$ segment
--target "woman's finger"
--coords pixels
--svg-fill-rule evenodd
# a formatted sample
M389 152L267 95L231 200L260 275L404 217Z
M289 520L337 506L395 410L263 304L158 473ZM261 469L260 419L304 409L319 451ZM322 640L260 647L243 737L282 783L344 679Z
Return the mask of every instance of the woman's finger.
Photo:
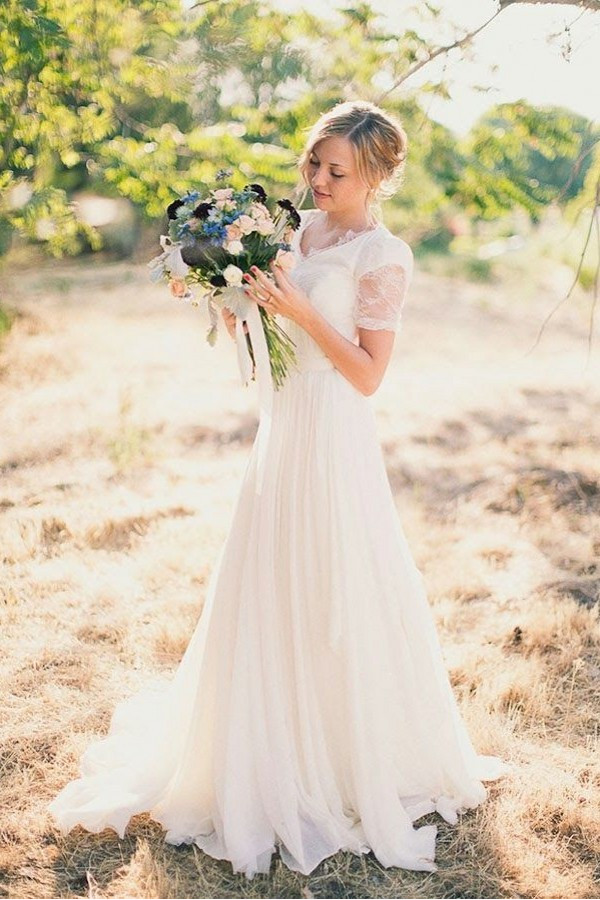
M244 288L245 293L255 302L259 305L265 307L269 307L269 301L265 301L261 296L254 292L246 288Z
M271 307L275 295L273 291L268 292L272 295L269 297L264 297L265 289L261 287L260 290L253 288L249 285L248 285L243 288L245 294L252 300L262 306Z
M292 286L290 281L286 277L284 271L280 267L270 263L277 285L279 290L285 293Z
M268 293L274 293L278 290L278 286L274 279L269 277L256 267L251 267L251 272L255 273L255 278L258 282L258 286Z
M244 290L249 294L250 294L254 300L255 296L258 292L259 286L257 281L250 273L246 273L243 275L244 285Z
M287 271L272 261L271 260L270 266L273 272L275 279L279 282L280 278L284 286L292 286L292 282L289 278Z

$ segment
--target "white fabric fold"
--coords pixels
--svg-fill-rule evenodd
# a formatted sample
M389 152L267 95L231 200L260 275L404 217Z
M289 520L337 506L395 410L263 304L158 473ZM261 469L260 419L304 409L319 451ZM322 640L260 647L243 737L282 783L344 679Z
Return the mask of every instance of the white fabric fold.
M274 392L259 308L253 303L245 313L256 359L261 419L239 492L229 532L212 570L200 618L174 677L125 699L114 712L106 738L90 744L82 760L80 777L68 783L48 807L64 832L79 823L94 833L110 825L122 835L131 816L144 811L164 826L168 844L192 843L249 877L268 872L276 848L287 867L307 875L339 849L361 855L371 850L382 865L434 872L437 825L412 823L426 814L439 814L448 824L486 799L484 780L495 780L511 770L501 759L476 753L453 694L422 575L412 558L390 487L370 401L351 385L308 337L287 320L283 326L298 343L299 370L290 372L282 388ZM319 309L346 337L353 338L353 263L360 253L363 237L303 261L293 275ZM236 339L246 341L236 324Z
M255 359L256 377L258 387L260 415L257 438L258 442L258 470L255 492L260 495L263 483L272 417L273 392L274 390L271 372L269 354L260 313L257 305L252 302L247 315L247 323Z

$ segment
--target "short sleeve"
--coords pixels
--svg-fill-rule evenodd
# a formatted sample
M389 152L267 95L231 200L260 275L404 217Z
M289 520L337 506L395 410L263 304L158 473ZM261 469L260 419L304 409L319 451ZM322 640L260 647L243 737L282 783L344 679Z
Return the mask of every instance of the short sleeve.
M355 321L357 327L373 330L400 330L402 312L407 293L412 277L414 263L412 251L406 242L391 234L378 235L362 250L355 269L356 290Z

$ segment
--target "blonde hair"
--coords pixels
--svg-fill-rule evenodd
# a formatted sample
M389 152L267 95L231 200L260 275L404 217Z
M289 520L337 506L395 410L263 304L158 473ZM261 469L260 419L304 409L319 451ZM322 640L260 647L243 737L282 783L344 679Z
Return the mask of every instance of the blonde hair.
M303 202L309 187L307 172L310 156L315 146L320 140L332 136L345 136L351 141L360 178L369 189L366 200L367 211L372 212L374 207L380 212L379 201L394 194L398 188L402 179L407 153L407 136L399 120L369 101L355 100L340 102L323 114L309 130L306 145L298 160L298 166L302 179L296 189L296 196L302 195L298 205Z

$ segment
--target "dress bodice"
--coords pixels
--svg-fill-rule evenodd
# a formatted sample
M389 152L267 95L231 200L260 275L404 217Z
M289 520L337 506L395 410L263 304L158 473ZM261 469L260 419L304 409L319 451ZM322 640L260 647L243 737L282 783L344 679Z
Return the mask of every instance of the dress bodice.
M333 245L302 252L301 237L308 222L321 211L317 209L300 210L301 222L293 237L292 248L296 258L296 264L289 274L289 278L306 292L315 308L345 337L355 343L359 342L358 327L390 327L396 329L401 307L412 273L412 254L408 244L395 236L382 224L360 232L349 231ZM390 292L389 277L395 274L398 283L398 263L405 273L400 297L396 290L396 306L394 322L390 317L390 304L388 296L387 317L365 316L365 290L361 299L361 285L367 285L369 276L375 273L386 276L378 280L379 292ZM296 344L296 354L299 371L335 368L333 364L316 342L294 321L282 316L278 316L281 325ZM381 307L381 298L376 298L375 306Z

